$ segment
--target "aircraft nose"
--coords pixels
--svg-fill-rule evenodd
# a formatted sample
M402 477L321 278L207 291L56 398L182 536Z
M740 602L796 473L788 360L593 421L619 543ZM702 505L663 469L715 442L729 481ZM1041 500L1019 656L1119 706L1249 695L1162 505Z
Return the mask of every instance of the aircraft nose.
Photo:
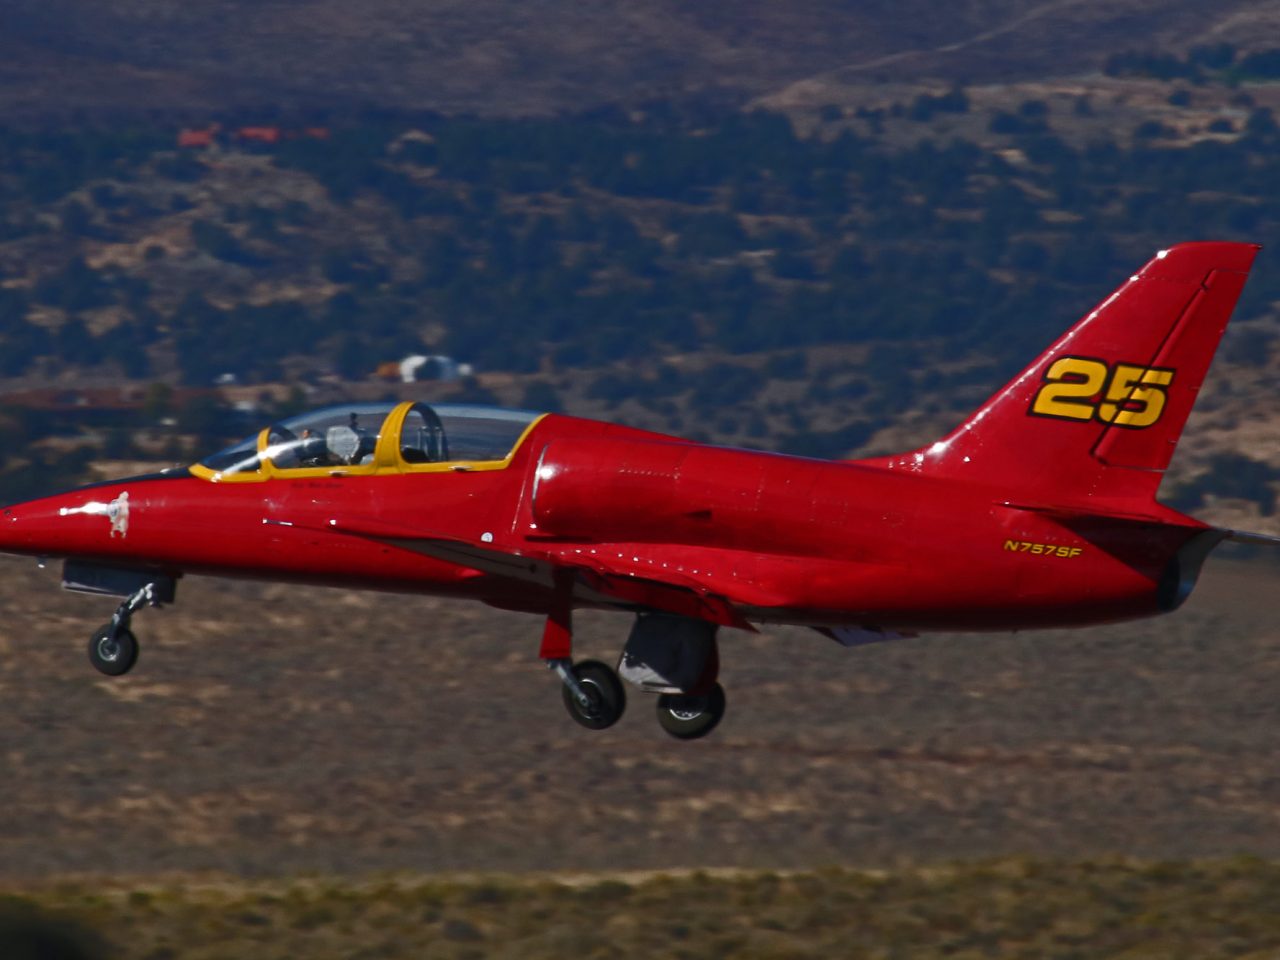
M19 553L56 553L59 545L65 538L65 525L57 522L60 518L57 505L41 500L9 505L0 510L0 552Z
M105 495L91 496L73 493L13 504L0 508L0 552L34 555L66 555L82 551L127 530L128 512L127 495L106 491Z

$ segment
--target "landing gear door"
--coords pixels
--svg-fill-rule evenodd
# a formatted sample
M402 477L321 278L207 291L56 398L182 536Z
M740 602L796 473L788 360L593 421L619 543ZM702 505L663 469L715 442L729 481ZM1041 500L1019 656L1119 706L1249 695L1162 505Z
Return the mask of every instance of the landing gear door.
M66 560L63 567L62 587L68 591L118 597L128 597L149 584L153 586L154 603L173 603L176 591L176 580L172 577L152 571L114 567L71 560Z
M618 673L624 679L646 692L676 694L700 692L714 685L718 675L718 654L715 624L662 614L642 614L637 618L619 662Z

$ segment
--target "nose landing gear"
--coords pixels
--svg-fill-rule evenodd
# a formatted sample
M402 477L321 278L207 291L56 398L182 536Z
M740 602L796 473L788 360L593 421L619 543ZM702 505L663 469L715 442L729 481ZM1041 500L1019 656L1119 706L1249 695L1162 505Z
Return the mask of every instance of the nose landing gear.
M94 668L107 676L120 676L132 669L138 658L138 642L130 627L132 616L144 606L158 606L175 601L177 574L168 574L153 570L123 568L67 559L63 564L62 588L75 592L99 596L125 597L109 621L92 634L88 646L89 659Z
M149 582L137 590L121 603L110 621L97 630L90 638L88 652L91 664L100 672L109 676L120 676L130 671L137 661L139 649L138 641L130 628L131 618L143 605L158 606L160 602L157 592L157 583Z

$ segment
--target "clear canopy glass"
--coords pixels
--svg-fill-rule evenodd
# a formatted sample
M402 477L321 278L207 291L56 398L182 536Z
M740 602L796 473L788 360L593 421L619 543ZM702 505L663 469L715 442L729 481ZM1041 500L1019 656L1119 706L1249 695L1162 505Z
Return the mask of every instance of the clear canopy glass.
M372 464L381 437L394 429L400 465L489 461L499 461L508 457L527 428L541 415L535 412L473 405L416 403L409 405L389 403L351 403L332 406L279 421L258 434L201 461L201 465L223 477L261 471L265 460L276 472L312 468L346 468Z
M541 414L529 411L472 405L448 404L416 404L411 413L424 410L434 412L439 418L443 432L442 460L450 462L501 460L508 456L527 429Z

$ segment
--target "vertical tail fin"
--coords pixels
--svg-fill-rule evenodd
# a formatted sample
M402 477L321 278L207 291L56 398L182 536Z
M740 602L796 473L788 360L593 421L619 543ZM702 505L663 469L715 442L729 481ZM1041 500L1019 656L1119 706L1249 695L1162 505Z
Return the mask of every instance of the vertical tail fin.
M1251 243L1182 243L1160 253L1071 329L949 436L928 448L892 460L897 467L1000 485L1044 503L1108 502L1114 506L1150 506L1259 248Z

